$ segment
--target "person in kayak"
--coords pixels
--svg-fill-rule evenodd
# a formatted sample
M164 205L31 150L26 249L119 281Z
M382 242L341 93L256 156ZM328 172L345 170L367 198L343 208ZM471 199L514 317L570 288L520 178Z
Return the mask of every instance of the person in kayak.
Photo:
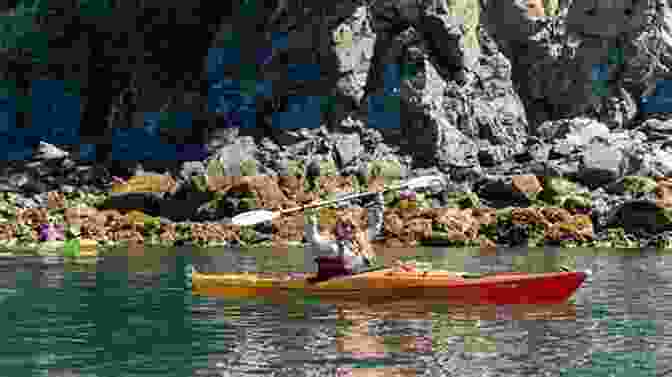
M323 281L334 277L351 275L359 273L371 267L371 260L365 255L355 252L353 237L356 225L346 216L338 219L336 223L336 240L323 239L319 233L317 218L314 213L307 220L305 227L305 238L307 251L317 265L317 276L312 280L317 281ZM369 208L369 223L372 224L369 229L369 239L374 239L382 230L384 199L382 193L375 196Z
M336 227L336 240L327 240L322 238L319 233L317 218L314 214L309 217L305 225L305 237L308 254L313 257L317 267L317 276L310 280L314 282L324 281L335 277L352 275L363 272L371 268L371 260L365 255L355 252L353 236L357 226L346 216L337 220ZM369 241L379 239L383 232L384 196L379 192L368 207L369 211ZM414 270L413 266L397 263L398 268L405 271L410 271Z
M354 230L354 225L341 219L338 220L336 226L336 240L330 240L324 239L320 236L316 217L313 215L305 225L305 230L306 246L315 263L317 263L317 276L313 279L315 282L327 280L331 278L355 274L364 270L370 266L370 260L363 255L357 255L354 251L352 238Z

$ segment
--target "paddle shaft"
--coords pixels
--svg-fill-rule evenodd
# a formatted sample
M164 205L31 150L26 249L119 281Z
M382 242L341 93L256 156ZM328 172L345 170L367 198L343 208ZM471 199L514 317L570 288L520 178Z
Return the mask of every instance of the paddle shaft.
M343 197L331 200L309 204L304 205L275 212L277 214L273 217L285 214L300 211L307 209L319 207L330 204L362 197L374 195L380 192L366 192L362 193L348 195ZM401 189L409 185L402 185L385 189L381 192L384 192Z
M422 177L414 178L402 184L384 189L378 192L368 192L348 195L332 200L314 203L278 211L257 210L237 215L232 219L232 223L239 225L251 225L275 219L282 215L307 209L314 208L330 204L358 198L382 193L394 190L399 190L405 188L415 189L419 187L429 187L431 183L442 179L436 176L430 176L428 177Z

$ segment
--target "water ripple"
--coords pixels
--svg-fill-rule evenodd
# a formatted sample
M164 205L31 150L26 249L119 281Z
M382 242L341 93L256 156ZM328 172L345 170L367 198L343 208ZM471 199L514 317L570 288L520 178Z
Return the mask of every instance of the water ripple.
M74 265L61 259L46 261L40 258L0 258L0 375L17 376L186 376L333 376L367 368L388 376L539 376L604 375L625 376L636 370L642 376L672 375L672 343L667 335L672 329L672 263L669 256L646 253L621 256L582 256L576 264L591 269L595 275L576 293L576 304L565 309L545 309L529 318L515 318L515 309L502 307L477 320L472 309L422 304L416 300L365 305L285 304L194 296L182 284L185 278L174 273L183 270L183 258L163 258L152 267L130 269L136 262L130 258L101 258L97 264ZM252 258L226 257L244 262L246 266L229 266L230 270L253 269ZM501 268L510 268L512 258L499 258L487 263L499 263ZM199 257L204 264L221 267L214 258Z

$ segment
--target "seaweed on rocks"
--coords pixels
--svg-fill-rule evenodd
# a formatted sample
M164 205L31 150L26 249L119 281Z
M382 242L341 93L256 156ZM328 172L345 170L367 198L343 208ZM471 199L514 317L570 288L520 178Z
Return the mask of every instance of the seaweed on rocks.
M504 223L499 225L498 223L496 240L498 244L506 245L512 247L524 245L527 245L528 240L529 236L528 228L528 224L522 224Z

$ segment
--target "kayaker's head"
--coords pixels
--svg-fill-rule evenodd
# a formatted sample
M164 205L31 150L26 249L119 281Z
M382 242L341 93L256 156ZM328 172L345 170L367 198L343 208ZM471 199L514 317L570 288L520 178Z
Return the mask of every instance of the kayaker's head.
M400 191L399 196L400 200L404 200L415 201L416 199L416 193L415 191L407 190L402 190L404 191Z
M307 164L306 169L306 177L313 178L319 177L320 175L320 164L318 159L313 159Z
M350 241L353 239L354 225L347 221L342 220L338 220L336 226L335 233L336 231L336 237L340 242L345 240Z

